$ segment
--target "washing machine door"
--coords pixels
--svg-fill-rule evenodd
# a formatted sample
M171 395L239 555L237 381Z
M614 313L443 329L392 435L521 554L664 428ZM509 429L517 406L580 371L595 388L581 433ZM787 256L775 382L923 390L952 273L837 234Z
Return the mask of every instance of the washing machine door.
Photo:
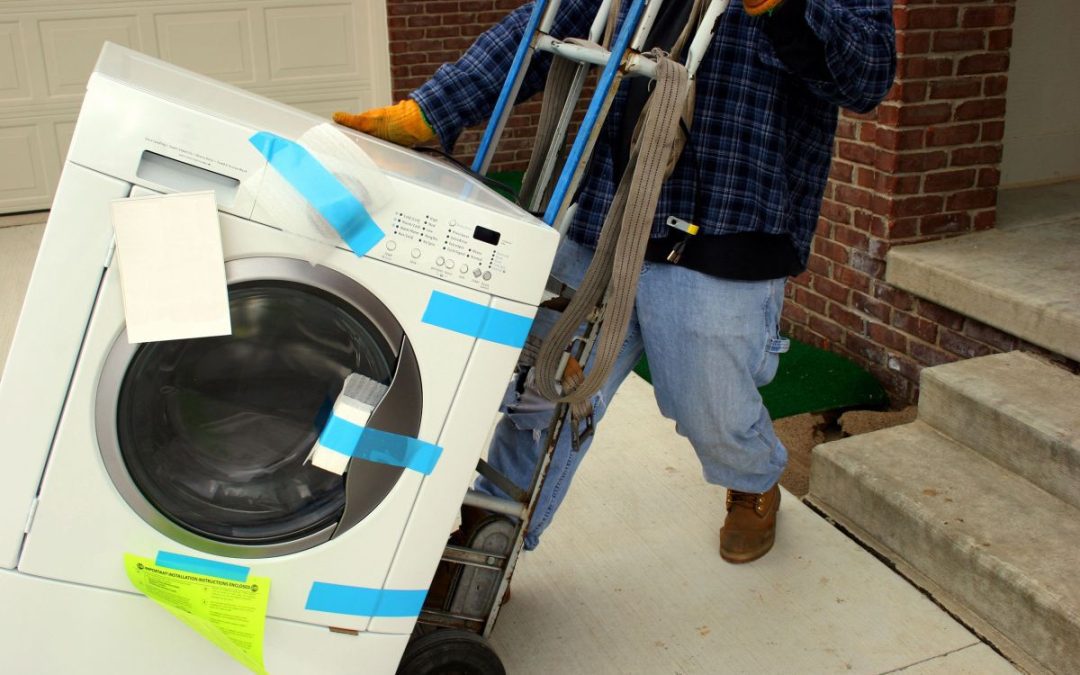
M123 332L116 340L104 366L97 396L97 435L105 466L122 496L143 519L173 540L209 553L250 558L274 556L303 550L328 540L362 520L386 497L404 469L353 458L344 477L315 467L305 461L328 418L346 377L354 371L390 387L367 425L388 432L415 437L420 425L422 394L419 369L405 332L384 304L357 282L333 270L286 258L248 258L226 263L233 335L129 345Z

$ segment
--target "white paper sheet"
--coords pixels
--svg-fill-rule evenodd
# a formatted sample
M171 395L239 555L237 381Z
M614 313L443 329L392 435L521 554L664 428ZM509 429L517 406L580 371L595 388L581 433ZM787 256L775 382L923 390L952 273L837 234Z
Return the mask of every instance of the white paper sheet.
M121 283L129 343L137 343L232 334L219 221L214 192L207 191L115 200L111 205Z

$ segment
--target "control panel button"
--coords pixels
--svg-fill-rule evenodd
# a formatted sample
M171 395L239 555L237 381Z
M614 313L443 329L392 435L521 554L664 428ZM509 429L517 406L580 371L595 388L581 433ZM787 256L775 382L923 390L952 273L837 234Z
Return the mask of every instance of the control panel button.
M492 275L490 271L485 271L482 276L484 281L489 281L492 277Z
M445 265L448 269L453 269L455 265L455 261L447 259Z
M478 268L477 268L473 270L473 273L474 277L480 277L482 273L482 271Z
M463 264L460 268L460 272L462 273L466 273L468 270L468 266L465 264Z
M436 265L441 266L443 266L445 261L443 257L439 256L441 257L437 257L436 261Z
M389 251L394 251L397 247L397 242L393 240L388 240L385 244L385 248Z
M414 248L411 252L411 257L415 259L419 258L421 254L421 253L420 249L416 248Z

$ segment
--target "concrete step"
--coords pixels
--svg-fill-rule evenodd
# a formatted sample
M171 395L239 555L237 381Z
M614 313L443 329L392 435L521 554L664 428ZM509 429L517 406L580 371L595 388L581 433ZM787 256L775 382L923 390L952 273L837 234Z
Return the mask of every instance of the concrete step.
M918 418L922 421L1080 509L1080 378L1028 354L1013 352L948 364L924 370L922 374Z
M1080 294L1080 265L1075 264L1080 250L1080 217L1066 221L1009 229L992 230L939 241L894 247L887 254L886 282L1074 360L1080 360Z
M809 501L846 526L944 604L956 612L1027 670L1067 673L1080 673L1080 545L1080 511L985 457L947 437L920 421L821 445L813 453Z

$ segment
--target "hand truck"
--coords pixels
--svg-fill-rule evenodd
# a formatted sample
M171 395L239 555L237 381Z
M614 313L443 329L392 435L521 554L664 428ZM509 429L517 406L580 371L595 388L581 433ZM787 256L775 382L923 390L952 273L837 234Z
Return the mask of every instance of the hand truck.
M431 675L435 673L472 673L476 675L501 675L505 672L499 658L487 644L508 589L557 441L569 420L574 450L593 432L590 411L571 411L571 403L557 402L545 436L544 449L528 487L517 486L481 459L476 470L511 498L499 498L469 489L462 505L494 515L470 532L465 522L445 548L435 581L398 671L399 675ZM607 113L623 76L654 77L657 64L641 52L663 0L632 0L610 50L599 43L618 13L617 0L601 0L587 40L562 41L549 36L561 0L536 0L471 170L486 173L534 52L549 52L570 62L575 70L555 126L553 147L562 148L589 69L602 67L595 90L554 186L550 185L559 158L556 150L531 163L519 204L535 213L546 198L542 221L564 232L573 214L570 203L581 179ZM719 16L726 10L730 0L708 0L685 58L688 75L692 78L712 37ZM570 362L586 366L604 318L602 310L591 312L583 334L564 356L558 378ZM543 307L562 307L572 298L573 291L551 278Z

